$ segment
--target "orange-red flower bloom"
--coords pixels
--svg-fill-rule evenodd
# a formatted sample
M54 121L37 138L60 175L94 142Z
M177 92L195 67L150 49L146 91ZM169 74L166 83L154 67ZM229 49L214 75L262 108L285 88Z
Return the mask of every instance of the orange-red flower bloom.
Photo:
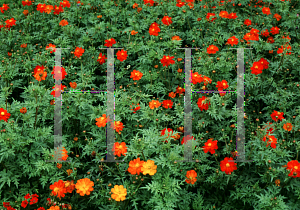
M149 34L154 36L158 36L158 32L160 32L160 27L159 29L158 24L154 23L153 22L152 26L150 26L149 30Z
M176 93L172 92L170 92L169 95L169 97L174 98L176 97Z
M293 127L291 123L287 123L285 124L284 124L283 128L287 131L291 131Z
M187 171L186 176L187 179L185 181L189 184L193 184L197 181L196 176L197 178L197 174L195 170L189 170L191 171Z
M294 178L299 177L300 177L300 163L296 160L291 160L293 161L289 161L287 164L287 168L286 169L290 171L289 175L287 175Z
M124 51L122 48L122 50L117 52L116 55L117 55L117 59L122 62L127 59L127 55L128 57L127 52L128 51Z
M160 59L160 60L163 65L163 66L167 66L167 67L171 64L175 64L175 61L173 60L174 56L168 56L170 55L166 56L164 55L162 59Z
M280 20L282 17L278 14L276 12L276 15L275 13L273 17L278 21L280 21Z
M129 163L129 168L127 170L130 174L135 175L135 174L140 175L142 166L143 166L144 161L140 161L140 158L136 158L138 159L131 160Z
M275 149L276 148L277 140L275 137L267 134L268 135L264 136L263 140L265 143L267 137L269 140L267 142L267 143L266 147L270 146L268 145L271 144L271 147Z
M238 38L237 38L234 36L230 37L227 41L227 43L231 45L231 46L239 44L238 43Z
M220 11L219 16L222 18L227 18L228 16L229 15L227 11Z
M125 157L126 156L127 150L126 144L127 143L123 142L120 144L119 142L115 142L113 147L112 150L112 151L116 152L113 154L116 155L119 157L121 156L122 153Z
M163 24L169 26L171 23L172 25L172 17L166 16L165 15L162 19Z
M170 100L165 100L164 99L163 104L162 106L167 109L170 108L171 109L173 105L173 102Z
M82 56L82 54L83 54L85 50L82 48L76 47L74 54L77 58L78 57Z
M195 138L193 136L188 135L186 136L186 140L185 140L185 137L183 137L182 141L181 141L181 144L183 145L183 144L187 144L189 140L195 140ZM186 142L185 141L186 141ZM195 147L196 147L196 146Z
M63 10L62 6L57 6L55 5L54 13L52 14L58 15L63 12L64 12L64 8Z
M237 163L233 162L228 162L228 160L233 160L233 159L231 156L230 158L226 157L225 158L224 160L220 162L221 171L223 171L227 174L231 174L231 172L234 172L232 171L237 170L237 166L236 168Z
M52 190L52 193L53 195L59 197L57 198L65 197L65 193L67 193L65 186L65 182L64 184L63 180L58 180L60 181L56 182L52 185L50 185L50 190Z
M60 21L59 25L64 26L68 25L68 21L63 19L63 20Z
M37 11L40 11L40 13L44 13L45 12L46 4L38 4L37 7Z
M279 34L280 27L279 29L276 25L276 27L272 27L271 30L271 32L273 35L278 34Z
M97 121L95 124L99 127L105 127L107 122L106 114L103 114L102 117L98 118L96 118L96 122Z
M107 60L107 58L104 54L103 56L102 53L99 53L99 55L97 61L98 62L99 62L101 66L104 62L105 64L105 60Z
M116 130L116 132L118 132L122 131L124 127L122 122L118 121L115 121L113 126L110 127L114 127L112 128Z
M50 14L54 7L51 5L46 5L45 10L44 8L44 12Z
M185 93L185 89L178 86L176 89L176 92L174 92L180 95Z
M77 83L75 82L72 83L71 81L69 84L71 88L76 89L77 85Z
M78 180L75 186L75 187L77 190L76 192L82 196L86 195L90 195L90 191L91 192L94 190L93 185L94 187L94 182L92 181L88 178L84 178L79 180Z
M251 20L250 19L246 19L245 21L244 19L244 24L248 26L252 24Z
M272 114L270 115L273 120L277 122L278 120L283 121L281 120L286 118L283 117L284 113L282 112L278 112L274 110Z
M261 74L263 69L264 69L263 65L259 62L254 62L252 67L250 69L253 71L251 73L256 75Z
M26 107L22 107L20 110L21 113L24 114L28 111L27 110Z
M210 54L216 54L217 51L219 51L218 47L214 45L210 45L207 49L207 53Z
M116 44L116 40L112 38L111 38L107 40L105 40L105 42L104 46L108 47L112 47L113 44Z
M51 43L46 46L46 50L50 49L51 50L50 53L55 52L56 52L56 45L54 45Z
M9 27L16 25L15 22L17 21L13 18L10 19L5 21L6 25L11 26Z
M207 98L208 97L202 96L202 98L199 98L197 104L199 108L201 111L206 110L208 110L210 103ZM208 103L204 103L207 101L208 101Z
M22 4L25 8L26 4L28 6L32 5L32 2L29 0L24 0L26 1L22 1Z
M53 75L53 79L58 80L60 79L61 80L65 79L65 75L67 75L67 74L64 67L54 66L53 69L54 70L50 73L55 75Z
M151 100L153 101L149 102L149 105L150 109L159 108L157 107L161 106L161 103L157 100Z
M271 9L267 7L263 7L262 12L267 15L271 14L270 10Z
M205 144L205 146L201 147L204 149L204 153L210 152L211 154L215 154L215 150L218 149L217 140L213 141L212 142L213 138L210 138Z
M229 86L226 80L221 80L223 81L217 81L217 85L216 86L218 89L220 91L229 87Z
M61 6L70 8L70 2L67 0L63 0L63 2L60 2L60 4Z
M59 98L61 94L61 90L62 92L65 87L66 89L66 86L61 84L59 85L54 85L56 86L51 88L56 90L53 90L53 92L52 90L51 95L53 95L53 97L56 97L56 92L58 92L58 96Z
M142 78L143 74L142 72L141 74L141 72L137 70L133 70L131 73L130 79L131 78L134 80L140 80Z
M3 108L0 108L0 120L4 120L6 123L7 121L11 115L11 114L7 112L8 111L3 109Z

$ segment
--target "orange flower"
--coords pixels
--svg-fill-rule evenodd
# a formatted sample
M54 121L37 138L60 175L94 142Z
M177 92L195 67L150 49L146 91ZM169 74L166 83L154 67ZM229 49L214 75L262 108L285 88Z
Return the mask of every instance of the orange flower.
M150 174L148 175L153 176L157 171L157 165L155 165L153 160L147 160L147 162L144 162L142 167L141 170L143 174L143 175Z
M62 164L57 163L57 166L55 166L59 169L61 169L62 165Z
M278 186L280 186L280 179L276 179L275 181L275 185Z
M74 180L70 180L72 181L64 181L65 186L67 193L72 193L75 188Z
M207 49L207 53L210 54L216 54L217 51L219 51L218 47L214 46L215 45L210 45Z
M178 73L182 73L182 69L179 68L177 71Z
M64 8L63 10L62 6L59 6L59 7L55 5L54 13L52 14L58 15L62 12L64 12Z
M133 8L134 10L137 6L138 8L138 4L136 3L133 4Z
M108 58L104 55L101 54L103 53L99 53L99 55L97 61L98 62L99 62L101 66L104 62L105 64L105 60Z
M60 21L59 25L64 26L68 25L68 21L63 19L63 20Z
M204 85L208 85L207 84L212 82L212 81L209 77L205 76L203 77Z
M214 154L216 149L218 149L217 142L218 142L217 140L213 141L212 142L213 138L210 138L205 144L205 146L201 147L204 149L204 153L211 152L209 153Z
M53 71L50 73L55 75L53 75L53 79L58 80L60 79L61 80L65 79L65 77L67 74L64 67L55 66L53 67Z
M73 173L73 170L72 169L70 169L66 170L66 171L68 175L69 176L71 175L69 174Z
M286 118L283 117L284 113L282 112L278 112L274 110L272 114L270 115L273 120L277 122L278 120L283 121L281 120Z
M185 89L178 86L176 89L175 93L178 93L180 95L185 93Z
M299 177L300 177L300 165L298 161L297 160L293 160L287 163L287 167L286 169L290 171L289 175L287 175L294 178Z
M122 122L118 121L116 122L115 120L114 124L114 128L116 131L117 132L122 131L124 127Z
M129 162L129 168L127 170L130 174L135 175L135 174L140 175L142 166L143 166L144 161L140 161L140 158L136 158L138 159L132 160Z
M134 80L140 80L142 78L143 74L144 73L142 73L137 70L133 70L131 73L130 79L131 78Z
M10 19L5 21L6 25L11 26L17 25L15 24L16 20L13 18Z
M24 7L27 5L28 6L32 5L32 2L28 0L24 0L26 1L22 1L23 8Z
M227 43L231 45L231 46L239 44L238 43L238 39L234 36L230 37L227 41Z
M56 92L58 92L58 98L61 94L61 90L62 92L65 87L66 89L66 86L61 84L59 85L54 85L56 86L51 88L56 90L53 90L51 93L51 95L54 97L56 97Z
M267 143L266 147L268 147L271 142L271 147L275 149L276 148L277 140L275 137L267 134L267 136L266 134L263 139L264 143L266 140L266 136L269 140L268 139Z
M149 102L149 106L151 110L152 109L157 108L161 106L161 103L157 100L151 100L153 101Z
M21 47L22 48L26 48L27 46L27 44L21 44L20 48Z
M230 13L227 18L230 19L236 19L237 17L236 13Z
M33 75L36 80L40 82L41 80L45 80L47 76L47 72L45 71L38 71L37 73Z
M220 162L221 171L224 171L227 175L234 171L235 170L237 170L237 166L236 168L237 163L233 162L228 162L228 160L233 160L233 159L231 156L230 158L226 157L225 158L224 160Z
M24 10L23 13L26 17L27 16L29 12L28 10Z
M212 22L216 19L218 18L215 17L210 20L211 15L212 16L215 16L215 13L207 13L206 19L208 19L206 20Z
M63 148L62 151L62 158L59 158L59 160L68 160L66 159L70 156L67 155L68 151L64 148L66 147L61 147ZM59 149L59 147L56 148ZM51 156L54 157L54 155ZM56 155L56 150L55 153Z
M275 13L273 17L278 21L280 21L280 20L282 17L278 14L276 12L276 15Z
M193 184L197 181L196 176L197 178L197 174L195 170L189 170L191 171L187 171L186 176L187 179L185 181L189 184Z
M115 185L114 188L111 189L112 195L111 193L111 198L117 201L123 201L127 198L125 197L127 194L127 189L123 187L125 186L122 185Z
M83 54L85 50L82 48L76 47L74 54L77 58L78 57L82 56L82 54Z
M44 10L46 13L50 14L54 7L51 5L47 5Z
M169 26L171 23L172 25L172 17L166 16L165 15L162 19L163 24Z
M70 4L68 0L63 0L63 2L60 2L60 4L61 6L70 8Z
M288 123L284 124L283 128L288 131L291 131L293 126L292 125L291 123Z
M174 98L176 97L176 93L172 92L170 92L169 95L169 97Z
M259 62L254 62L252 67L250 69L253 71L251 73L256 75L261 74L263 69L264 69L263 65Z
M103 114L102 117L98 118L96 118L96 122L97 120L96 125L99 127L105 127L107 122L106 114Z
M217 81L217 85L216 86L218 89L220 91L229 87L227 81L225 80L221 80L223 81Z
M71 88L76 89L77 85L77 83L75 82L72 83L71 81L69 84Z
M58 180L60 181L56 182L52 185L50 185L50 190L52 190L52 193L53 195L59 197L57 198L65 197L65 193L67 193L64 182L62 180Z
M164 99L163 104L162 106L167 109L170 108L171 109L173 105L173 102L170 100L165 100Z
M244 21L244 24L248 26L252 24L251 20L247 19Z
M57 51L56 50L56 45L54 45L50 43L50 45L49 43L46 47L46 50L50 49L51 50L50 53Z
M185 137L184 136L182 140L181 143L183 145L183 144L187 144L189 140L195 140L195 138L193 136L190 136L190 135L185 136L187 137L185 141ZM195 148L196 148L196 145ZM186 142L185 142L186 141Z
M160 28L157 26L153 26L149 28L149 34L154 36L158 36L158 32L160 32Z
M131 31L131 35L135 35L139 32L133 30Z
M197 104L199 108L201 111L206 110L208 110L210 103L207 99L207 97L203 96L201 97L203 98L199 98ZM208 101L208 103L205 103L205 101Z
M116 55L117 55L117 59L122 62L127 59L127 55L128 57L127 52L128 51L124 51L122 48L122 50L117 52Z
M271 32L273 35L278 34L279 34L280 27L279 29L276 25L276 27L272 27L271 30Z
M167 68L170 64L174 64L176 62L173 60L174 56L168 56L170 55L166 56L164 55L162 59L160 59L160 60L163 65L163 66L167 66Z
M20 109L20 112L24 114L28 111L27 110L26 107L22 107L22 109Z
M172 40L176 40L180 41L181 40L179 36L174 36L173 35Z
M271 14L270 10L271 9L267 7L263 7L262 12L267 15Z
M37 7L37 11L40 11L40 13L44 13L46 5L47 4L38 4Z
M173 135L173 130L170 128L164 128L161 132L161 136L164 136L167 129L168 135L168 136L164 138L167 139L172 133ZM171 136L171 138L175 138L178 136L174 135L176 136ZM168 143L168 141L166 140L163 142Z
M94 189L93 190L94 182L92 181L88 178L84 178L79 180L78 180L75 186L75 187L77 190L76 192L82 196L86 195L90 195L90 191L91 193Z
M113 154L116 155L119 157L121 156L122 153L125 157L126 156L127 150L126 144L127 143L123 142L120 144L117 142L116 142L113 147L112 150L112 151L116 152Z
M220 17L223 18L227 18L229 14L228 13L227 11L221 11L219 14Z
M3 108L0 108L0 120L4 120L6 123L7 121L11 115L11 114L7 112L8 111L3 109Z
M52 206L47 210L60 210L60 207L58 206Z

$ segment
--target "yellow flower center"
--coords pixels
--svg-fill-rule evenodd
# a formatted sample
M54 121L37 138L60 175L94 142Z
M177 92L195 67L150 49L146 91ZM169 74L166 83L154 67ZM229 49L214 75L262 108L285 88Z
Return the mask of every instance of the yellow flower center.
M104 120L104 117L101 117L100 120Z
M226 163L226 167L230 167L230 164L228 163Z
M278 116L279 115L282 113L278 112Z
M111 39L107 40L110 41L111 41Z
M226 86L226 83L223 83L223 86Z
M99 59L101 59L100 55L98 58Z
M138 168L139 167L139 163L136 163L135 167Z
M121 53L122 56L124 53Z
M6 114L3 112L1 112L2 117L4 115Z
M136 77L138 74L139 73L135 73Z
M9 20L9 22L12 22L12 20Z
M61 189L57 187L56 188L55 187L53 191L56 193Z
M234 41L234 39L230 39L233 41Z
M211 144L211 143L209 143L208 145L210 148Z
M168 55L166 58L167 59L169 59Z
M156 105L156 102L154 102L154 105Z
M297 170L298 168L298 166L294 166L294 169Z
M258 69L258 66L255 66L256 69Z
M118 149L119 147L119 150L122 150L123 146L122 148L122 145L119 145Z

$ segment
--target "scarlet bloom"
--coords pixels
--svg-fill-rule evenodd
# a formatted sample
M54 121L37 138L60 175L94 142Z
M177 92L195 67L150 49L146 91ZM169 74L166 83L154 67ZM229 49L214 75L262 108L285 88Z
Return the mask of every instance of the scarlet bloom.
M234 171L235 170L237 170L237 166L236 168L237 163L232 162L228 162L229 160L233 160L233 159L231 156L230 158L226 157L225 158L224 160L220 162L221 171L224 171L227 175Z
M271 44L275 42L274 38L270 36L269 38L268 36L267 43L271 43Z
M269 140L267 142L267 143L266 147L270 146L268 145L271 144L271 147L275 149L276 148L277 140L274 136L269 135L265 135L267 136L264 136L263 140L265 143L267 137Z
M51 43L46 46L46 50L50 49L51 50L50 53L55 52L56 52L56 45L54 45Z
M75 188L74 180L70 180L72 181L64 181L65 185L65 186L67 193L72 193ZM68 170L67 171L68 173Z
M161 103L157 100L151 100L153 101L149 102L149 105L150 109L159 108L157 107L161 106Z
M65 72L65 68L57 66L55 66L53 67L53 71L50 73L55 75L53 75L53 79L57 80L61 80L65 79L65 75L67 75L66 70Z
M267 129L267 133L268 135L273 133L273 129L274 130L270 125L272 125L272 123L268 122L268 125L264 126L263 125L263 129L269 128Z
M193 184L197 181L196 176L197 178L197 174L195 170L189 170L191 171L187 171L186 176L187 179L185 181L189 184Z
M75 82L72 83L71 81L69 84L71 88L76 89L77 85L77 83Z
M107 60L107 58L104 54L103 56L102 53L99 53L99 55L97 61L98 62L99 62L101 66L104 62L105 64L105 60Z
M259 62L254 62L252 67L250 69L253 71L251 73L256 75L261 74L263 69L264 69L263 65Z
M114 124L111 124L111 128L112 126L114 130L115 128L116 132L118 132L122 131L124 127L122 122L118 121L115 121Z
M26 200L22 201L21 206L21 207L26 208L27 204L28 206L28 202L29 201Z
M172 17L166 16L164 16L162 20L163 24L169 26L171 23L172 25Z
M187 144L189 140L194 140L196 139L192 136L188 135L185 137L187 137L186 140L184 136L181 142L182 146L183 144ZM186 141L186 142L185 143L185 141ZM196 147L196 146L195 145L195 147Z
M168 136L164 138L166 139L171 135L173 134L173 130L170 128L164 128L161 132L161 136L164 136L167 129ZM167 139L166 141L165 139L165 143L168 143ZM170 136L173 138L175 138L175 136Z
M10 19L5 21L6 25L11 26L9 27L16 25L15 22L17 21L13 18Z
M238 43L238 39L234 36L230 37L227 41L227 43L231 45L231 46L239 44Z
M266 37L270 36L269 35L268 29L265 29L262 33L261 31L261 35Z
M122 50L117 52L116 55L117 55L117 59L122 62L127 59L127 55L128 57L127 52L128 51L124 51L122 48Z
M267 15L271 14L270 10L271 9L267 7L263 7L262 12Z
M213 45L210 45L207 49L207 53L210 54L216 54L217 51L219 51L218 47Z
M75 186L75 187L77 190L76 192L82 196L86 195L90 195L90 191L91 192L94 190L93 185L94 187L94 182L92 181L88 178L84 178L79 180L78 180Z
M172 40L178 40L178 41L182 40L182 38L181 40L179 36L174 36L173 35Z
M78 57L82 56L82 54L83 54L85 50L82 48L76 47L74 54L77 58Z
M173 60L171 60L175 57L173 56L170 57L169 55L167 56L164 55L162 59L160 59L160 60L163 65L163 66L167 66L167 67L171 64L175 64L175 61Z
M138 8L138 4L136 3L133 4L133 8L134 10L137 6Z
M176 89L176 92L174 92L180 95L185 93L185 89L178 86Z
M230 19L236 19L237 17L236 13L230 13L227 18Z
M20 112L23 114L25 114L27 111L26 107L22 107L22 109L20 109Z
M275 13L273 17L278 21L280 21L280 20L282 17L278 14L276 12L276 15Z
M280 27L279 29L276 25L276 27L272 27L271 30L271 32L273 35L278 34L279 34Z
M284 113L282 112L278 112L274 110L272 114L270 115L273 120L277 122L278 120L283 121L281 120L286 118L283 117Z
M176 93L172 92L170 92L169 95L169 97L174 98L176 97Z
M277 53L280 54L287 51L288 49L290 51L291 50L291 46L289 44L288 47L284 47L287 45L283 46L280 47L282 48L278 48ZM289 54L290 56L291 52L287 52L286 55L288 55Z
M104 46L108 47L112 47L113 44L116 44L116 40L112 38L111 38L107 40L105 40L105 42Z
M185 4L185 2L177 1L177 2L176 6L179 7L183 7Z
M51 5L46 5L45 10L44 8L44 12L50 14L53 9L53 6Z
M52 185L50 185L50 190L52 190L52 193L53 195L59 197L57 198L65 197L65 193L67 193L66 190L64 182L62 180L58 180L60 181L56 182Z
M37 11L40 11L40 13L44 13L45 12L46 4L38 4L37 7Z
M208 85L207 84L212 82L212 81L209 77L205 76L203 77L204 85Z
M160 32L160 28L159 28L157 23L153 23L149 28L149 34L154 36L158 36L158 32Z
M62 6L59 6L59 7L55 5L54 13L52 14L58 15L63 12L64 12L64 8L63 10Z
M216 149L218 149L217 142L218 142L217 140L213 141L212 142L213 138L210 138L205 144L205 146L201 147L204 149L204 153L211 152L209 153L214 154Z
M199 98L197 104L199 108L201 111L206 110L208 110L210 103L211 102L206 103L206 101L208 101L207 97L203 96L201 97L203 98Z
M62 151L62 157L58 159L61 160L68 160L66 159L70 156L67 155L68 152L65 148L66 147L61 147L64 149L60 150ZM55 151L55 155L57 152L58 151ZM54 155L51 156L54 157Z
M251 20L247 19L244 21L244 24L248 26L252 24Z
M154 2L153 0L142 0L144 1L144 5L150 6L148 5L153 6Z
M217 87L219 91L225 89L229 87L227 81L225 80L221 80L223 81L218 81L217 84L216 88Z
M22 48L26 48L27 46L27 44L21 44L20 48L21 47Z
M63 20L60 21L59 25L64 26L68 25L68 21L63 19Z
M54 88L53 86L52 89L56 89L52 91L51 94L52 95L54 96L52 97L56 97L56 92L58 92L58 96L59 98L61 94L61 90L62 92L65 87L66 89L66 86L61 84L57 86L56 84Z
M130 79L131 78L134 80L140 80L142 78L143 74L144 73L142 73L137 70L133 70L131 73Z
M223 18L227 18L229 14L228 13L227 11L221 11L219 14L220 17Z
M268 69L269 65L268 67L269 63L266 59L262 58L257 62L260 62L264 69Z
M196 72L192 74L192 82L195 86L195 84L203 82L203 78L201 74L200 73L200 76L198 72Z
M297 160L293 160L287 163L287 167L286 169L290 171L290 172L288 176L293 177L293 178L300 177L300 164Z
M26 1L22 1L22 4L25 8L25 6L29 6L32 5L32 2L28 0L24 0Z
M291 131L293 127L291 123L287 123L285 124L284 124L283 128L287 131Z
M139 32L133 30L131 31L131 35L135 35Z
M63 2L60 2L60 4L61 6L70 8L70 4L68 0L63 0Z
M28 10L24 10L23 13L26 17L27 16L29 12ZM1 25L0 27L1 29Z
M122 185L115 185L114 188L111 189L112 195L111 193L111 198L117 201L123 201L127 198L125 197L127 194L127 189L123 187L125 186Z
M216 19L218 18L215 17L210 20L210 16L211 17L215 16L215 13L207 13L206 19L208 20L206 21L212 22Z
M45 80L45 79L47 76L47 72L42 70L41 71L37 71L33 76L34 76L36 80L40 82L41 80Z
M140 161L140 158L136 158L138 159L132 160L129 162L129 168L127 170L130 174L135 175L135 174L140 175L142 166L143 166L144 161Z
M164 99L163 104L162 106L167 109L170 108L171 109L173 105L173 102L170 100L165 100Z
M112 151L116 152L113 154L116 155L119 157L121 156L122 153L125 157L127 155L124 153L127 153L127 148L125 142L122 142L121 144L117 142L116 142L113 147L112 150Z

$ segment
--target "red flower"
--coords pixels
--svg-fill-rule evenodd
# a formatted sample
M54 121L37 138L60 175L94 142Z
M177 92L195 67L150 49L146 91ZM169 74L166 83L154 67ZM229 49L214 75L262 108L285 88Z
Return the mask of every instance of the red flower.
M267 43L271 43L271 44L275 42L274 38L270 36L271 37L268 37Z
M31 198L30 194L29 193L25 195L24 198L27 199Z
M11 114L7 112L8 111L3 109L3 108L0 108L0 120L3 120L7 122L7 121L11 115Z
M117 59L122 62L127 59L127 55L128 57L127 52L128 51L124 51L122 48L122 50L117 52L116 55L117 55Z
M260 62L263 67L263 69L268 69L269 65L268 67L269 63L266 59L262 58L257 62Z
M264 128L262 129L270 128L268 129L267 129L267 133L268 135L273 133L273 128L269 126L270 125L272 125L272 123L268 122L268 125L267 125L262 127Z
M50 185L49 189L53 191L52 192L53 195L59 197L57 198L65 197L65 193L67 193L65 186L65 182L64 184L63 180L58 180L60 181L56 182L52 185Z
M63 0L63 2L60 2L60 4L61 6L70 8L70 4L68 0Z
M187 143L189 140L195 140L195 138L193 136L187 135L186 141L185 143L185 138L184 136L181 142L182 145ZM195 147L196 147L196 146L195 145Z
M236 13L230 13L227 18L230 19L236 19L237 17Z
M140 158L136 158L138 159L131 160L129 163L129 168L127 170L130 174L135 175L135 174L139 175L141 173L141 169L143 166L144 161L141 161Z
M10 19L5 21L6 25L11 26L9 27L16 25L15 22L17 21L13 18Z
M271 9L267 7L263 7L262 12L267 15L271 14L270 10Z
M105 40L105 42L104 46L108 47L112 47L113 44L116 44L116 40L112 38L111 38L107 40Z
M281 48L278 48L277 53L280 54L284 52L284 51L291 50L291 46L289 44L288 47L285 47L281 46ZM287 52L286 55L290 54L289 55L292 53L291 52Z
M227 11L221 11L219 14L220 17L223 18L227 18L229 14L228 13Z
M174 98L176 97L176 93L172 92L170 92L169 95L169 97Z
M168 26L171 24L172 24L172 17L166 16L164 16L162 20L163 24L164 24Z
M111 127L114 127L112 128L116 130L116 132L118 132L122 131L124 127L122 122L118 121L115 121L113 125L111 122Z
M251 73L256 75L261 74L263 69L264 69L264 66L260 63L262 62L254 62L252 67L251 68L252 72Z
M297 160L293 160L287 163L287 167L286 169L290 171L289 175L287 175L294 178L299 177L300 177L300 165L298 161Z
M116 155L119 157L121 156L122 153L125 157L126 156L127 150L126 144L127 143L123 142L121 144L118 142L116 142L113 147L112 150L112 151L116 152L113 154Z
M143 75L144 74L136 70L133 70L131 73L130 79L131 78L134 80L140 80L142 77Z
M22 201L21 206L21 207L26 208L28 204L28 202L29 201L26 200Z
M263 36L268 37L269 35L268 29L265 29L264 32L261 32L262 37Z
M187 179L185 181L189 184L193 184L197 181L196 176L197 178L197 174L195 170L189 170L191 171L187 171L186 176Z
M209 101L209 103L205 103L205 102L207 99L207 97L203 96L201 97L203 98L199 98L197 104L199 108L201 111L206 110L208 110L210 103Z
M203 79L201 74L200 76L198 72L194 72L196 73L192 73L192 82L195 86L195 84L203 82Z
M160 28L157 26L150 26L149 30L149 34L154 36L158 36L158 32L160 32Z
M166 139L171 135L173 134L173 130L170 128L166 128L161 131L161 136L164 136L167 129L168 135L168 136L164 138ZM168 143L167 139L166 141L165 139L165 143ZM170 137L174 138L174 136L172 136Z
M51 50L50 53L55 52L56 52L56 45L54 45L50 43L50 45L49 43L46 47L46 50L50 49Z
M206 19L208 19L206 20L212 22L216 19L218 18L215 17L210 20L209 20L211 16L215 16L215 13L207 13Z
M37 11L40 11L40 13L44 13L45 12L46 4L38 4L37 7Z
M71 81L69 84L71 88L76 89L77 85L77 83L75 82L72 83Z
M272 27L271 29L271 33L274 34L272 35L279 34L279 30L281 30L276 26L277 27Z
M244 24L248 26L252 24L251 20L247 19L244 21Z
M221 80L223 81L218 81L217 84L217 86L216 86L218 89L220 91L229 87L228 84L226 80Z
M104 55L101 54L103 53L99 53L99 55L97 61L98 62L102 65L102 64L106 62L104 61L108 58Z
M220 162L221 171L224 171L227 175L234 171L235 170L237 170L237 166L236 168L237 163L233 162L228 162L228 160L233 160L233 159L231 156L230 158L226 157L225 158L224 160Z
M82 48L76 47L74 54L77 58L78 57L82 56L82 54L83 54L85 50Z
M280 15L276 13L276 15L275 13L273 17L278 21L282 18Z
M30 201L30 205L32 205L38 202L38 198L36 197L32 197Z
M26 4L28 6L32 5L32 2L28 0L24 0L26 1L22 1L22 4L25 8Z
M57 80L61 79L61 80L65 79L65 75L67 75L67 74L64 67L62 67L54 66L53 70L51 74L55 74L53 75L53 79Z
M178 86L176 89L176 92L174 92L180 95L185 93L185 89Z
M209 153L214 154L216 149L218 149L217 142L218 142L217 140L213 141L212 142L213 138L210 138L205 144L205 146L201 147L204 149L204 153L211 152Z
M238 43L238 39L234 36L230 37L227 41L227 43L231 45L231 46L239 44Z
M278 120L283 121L281 120L286 118L283 117L284 113L282 112L278 112L274 110L272 114L270 115L273 120L277 122Z
M173 56L170 57L169 55L167 56L164 55L162 59L160 59L160 60L163 65L163 66L167 66L167 68L170 64L174 64L176 62L173 60L171 60L175 57Z
M64 8L63 10L62 6L59 6L59 7L55 5L54 13L52 14L58 15L63 12L64 12Z
M66 89L66 86L61 84L57 86L56 84L54 88L53 86L52 89L55 89L55 91L53 90L51 93L52 96L53 94L53 97L56 97L56 92L58 92L58 98L61 94L61 90L62 92L65 87Z
M266 146L267 148L271 142L271 147L274 148L276 148L277 140L275 137L267 134L268 135L264 136L263 140L265 143L267 137L269 139Z
M167 109L170 108L172 108L173 104L174 103L170 100L164 100L162 103L164 104L162 106Z
M148 5L153 6L154 2L153 0L142 0L144 1L144 5L150 6Z
M207 49L207 53L210 54L216 54L217 51L219 51L218 47L214 46L215 45L210 45Z

